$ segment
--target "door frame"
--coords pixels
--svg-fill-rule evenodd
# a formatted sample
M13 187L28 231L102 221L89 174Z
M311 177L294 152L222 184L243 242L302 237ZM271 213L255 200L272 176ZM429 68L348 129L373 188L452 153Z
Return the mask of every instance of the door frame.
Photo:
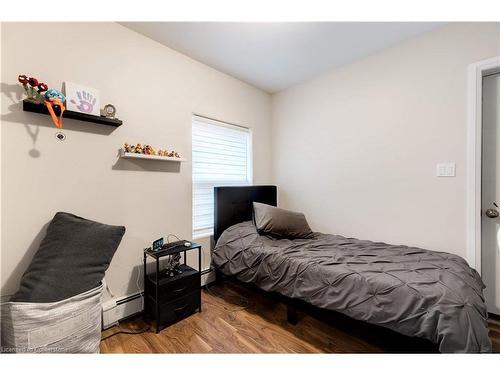
M467 221L466 225L467 241L467 258L469 265L477 270L481 275L481 212L482 146L482 82L483 76L491 73L500 72L500 56L480 61L469 65L468 70L467 125Z

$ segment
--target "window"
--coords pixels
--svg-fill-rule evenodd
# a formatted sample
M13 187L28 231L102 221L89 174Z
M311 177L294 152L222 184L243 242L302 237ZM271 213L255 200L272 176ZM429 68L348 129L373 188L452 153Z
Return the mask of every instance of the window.
M193 189L193 238L213 235L214 209L214 186L243 185L248 185L252 183L251 133L249 129L193 115L192 130L192 167Z

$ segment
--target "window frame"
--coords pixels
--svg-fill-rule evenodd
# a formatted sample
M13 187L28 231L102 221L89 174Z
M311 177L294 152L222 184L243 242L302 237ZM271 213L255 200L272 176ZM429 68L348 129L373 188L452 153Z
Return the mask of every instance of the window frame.
M239 131L247 133L247 158L246 185L253 185L253 133L252 128L232 123L193 113L191 119L191 158L193 155L193 127L196 120L205 124ZM196 183L193 180L194 161L191 162L191 176L192 192L191 196L192 210L192 215L191 219L192 229L191 231L193 239L197 239L209 237L213 235L213 225L205 230L202 228L196 229L194 226L194 196ZM215 186L225 186L224 182L213 181Z

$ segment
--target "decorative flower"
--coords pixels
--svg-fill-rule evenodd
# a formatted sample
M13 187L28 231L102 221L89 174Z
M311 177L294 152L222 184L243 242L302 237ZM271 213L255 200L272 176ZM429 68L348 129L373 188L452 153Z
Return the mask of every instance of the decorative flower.
M26 85L24 84L28 83L28 77L25 75L20 75L18 76L18 80L21 84Z
M43 83L39 83L37 86L38 90L39 93L44 92L48 90L48 88L47 84Z
M30 77L28 81L28 82L32 87L36 87L39 83L37 79L33 77Z

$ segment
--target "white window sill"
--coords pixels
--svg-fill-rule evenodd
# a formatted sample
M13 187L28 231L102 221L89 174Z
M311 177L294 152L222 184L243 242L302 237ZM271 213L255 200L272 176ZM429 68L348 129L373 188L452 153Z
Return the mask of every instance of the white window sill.
M193 240L208 238L211 238L209 237L213 236L213 232L211 233L207 233L195 235L193 235Z

